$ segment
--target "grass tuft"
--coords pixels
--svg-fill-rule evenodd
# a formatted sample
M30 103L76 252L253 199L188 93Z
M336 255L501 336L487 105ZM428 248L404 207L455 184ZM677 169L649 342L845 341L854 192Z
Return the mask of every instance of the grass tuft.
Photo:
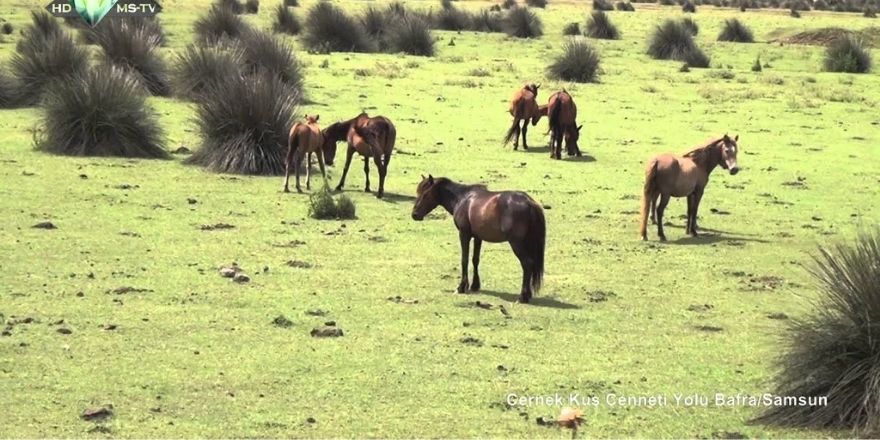
M300 23L295 14L287 7L283 5L278 5L275 10L273 25L273 32L291 35L298 35L302 28Z
M227 7L222 7L214 6L204 15L198 18L194 24L194 31L197 41L203 44L211 45L216 44L222 40L234 40L238 38L250 28L241 18Z
M523 38L537 38L543 35L543 25L539 17L532 11L527 8L517 7L510 9L505 18L504 25L505 32L512 37Z
M691 67L705 68L709 66L709 58L697 46L689 29L680 21L667 20L660 25L656 27L649 38L648 54L655 59L676 60L685 62Z
M150 93L156 96L169 96L171 91L165 62L159 55L160 38L148 29L126 20L117 19L101 23L101 30L95 34L96 42L102 49L100 56L102 63L114 65L133 75Z
M303 42L309 51L318 53L341 52L372 52L376 50L375 44L369 37L360 23L347 14L341 8L330 2L318 2L308 11L303 33Z
M190 45L181 52L177 54L171 70L171 78L174 94L177 96L192 100L198 100L205 91L225 77L237 76L242 74L241 68L243 55L239 50L224 50L220 48Z

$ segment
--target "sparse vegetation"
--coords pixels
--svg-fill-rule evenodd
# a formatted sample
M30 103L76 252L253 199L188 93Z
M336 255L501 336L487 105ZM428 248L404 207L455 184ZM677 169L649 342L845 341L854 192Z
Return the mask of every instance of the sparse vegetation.
M581 39L574 39L566 42L563 46L563 52L547 69L547 76L553 79L585 83L592 82L596 82L598 76L600 60L598 52L590 45L585 41Z
M563 35L567 36L571 36L580 35L581 31L578 22L572 22L567 24L563 28Z
M593 11L612 11L614 8L612 4L607 0L593 0L592 7Z
M760 56L758 56L755 62L752 66L751 70L754 72L760 72L763 70L760 58Z
M602 11L594 10L587 22L586 26L585 35L592 38L616 40L620 38L620 34L615 25L611 22L609 16Z
M309 196L309 216L315 219L324 220L331 220L338 219L340 220L356 218L356 207L352 199L343 193L335 201L329 187L325 182L321 189L316 191Z
M831 72L864 73L870 72L872 60L869 52L865 49L860 41L851 36L845 36L834 41L829 45L826 51L824 63L824 70Z
M629 12L633 12L636 10L635 9L632 3L627 1L628 2L618 1L615 5L615 9L619 11Z
M688 0L689 1L685 1L682 5L682 11L686 13L694 13L696 12L696 8L695 4Z
M56 81L47 89L44 105L44 113L41 125L44 131L36 140L37 149L48 153L73 156L108 156L154 158L166 158L167 154L163 147L163 133L155 116L147 105L142 86L130 75L123 70L114 66L105 65L67 77L64 81Z

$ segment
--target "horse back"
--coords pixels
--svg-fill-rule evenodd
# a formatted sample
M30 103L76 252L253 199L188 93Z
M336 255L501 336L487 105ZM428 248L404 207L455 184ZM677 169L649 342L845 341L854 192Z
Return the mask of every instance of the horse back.
M648 171L652 168L654 162L656 161L656 170L654 178L661 192L670 194L676 197L683 197L689 195L698 186L704 186L708 177L705 172L701 171L693 160L687 157L681 157L671 154L662 154L655 157L648 163Z

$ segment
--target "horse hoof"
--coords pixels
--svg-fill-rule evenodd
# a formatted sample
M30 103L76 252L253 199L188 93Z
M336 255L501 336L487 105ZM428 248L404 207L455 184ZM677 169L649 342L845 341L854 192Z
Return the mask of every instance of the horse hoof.
M287 187L286 186L283 190L283 192L288 193L290 192L289 188Z
M472 285L470 289L472 292L476 292L480 291L481 287L479 284L474 284L476 285Z
M648 240L647 235L643 235L640 237L642 241L646 241Z
M381 199L382 197L383 199L384 193L380 191L376 195L376 197Z
M297 189L296 187L297 192L299 193L303 193L302 189L298 187Z
M660 236L659 239L662 242L666 242L667 240L665 236Z
M523 304L527 304L530 302L530 298L526 297L520 297L518 300L518 302Z
M336 192L342 191L342 187L341 185L336 187L335 186L335 191L338 191Z

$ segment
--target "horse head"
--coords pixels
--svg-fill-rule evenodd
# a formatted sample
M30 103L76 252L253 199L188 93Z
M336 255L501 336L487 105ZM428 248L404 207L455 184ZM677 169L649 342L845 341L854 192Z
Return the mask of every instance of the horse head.
M726 133L720 141L722 157L721 166L729 171L731 175L735 175L740 171L737 164L738 142L738 135L731 139Z
M440 178L435 180L431 174L426 178L423 174L422 179L417 188L417 198L412 213L412 218L417 221L421 221L429 213L440 204L440 199L438 193L438 188L444 179Z

